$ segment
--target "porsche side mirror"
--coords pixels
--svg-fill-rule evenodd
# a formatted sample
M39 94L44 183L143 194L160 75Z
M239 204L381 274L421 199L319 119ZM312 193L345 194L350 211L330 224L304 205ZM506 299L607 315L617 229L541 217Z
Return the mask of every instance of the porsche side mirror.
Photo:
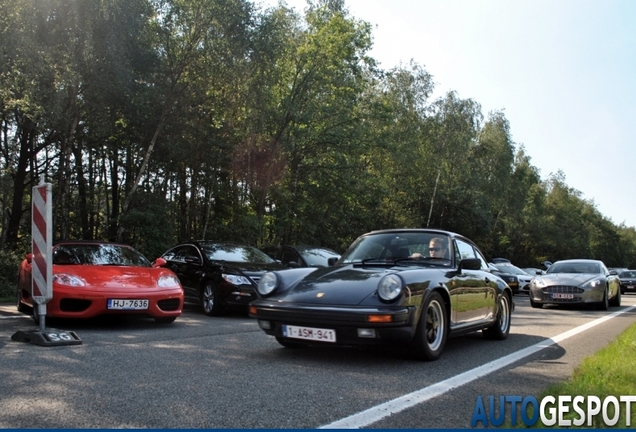
M479 270L481 269L481 265L482 263L480 259L476 258L465 258L460 261L458 271L460 272L465 269L466 270Z
M301 266L295 261L289 261L287 264L288 267L293 268L298 268Z
M327 263L328 261L328 266L334 266L336 262L337 262L339 258L335 257L329 257Z
M159 257L152 263L152 267L156 268L157 267L162 267L166 265L167 263L167 261L163 258Z

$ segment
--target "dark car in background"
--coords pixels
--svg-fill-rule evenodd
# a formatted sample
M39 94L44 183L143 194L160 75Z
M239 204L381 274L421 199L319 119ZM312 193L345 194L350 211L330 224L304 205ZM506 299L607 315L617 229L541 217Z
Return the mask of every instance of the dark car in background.
M510 287L512 291L513 295L518 294L519 292L519 280L516 275L499 270L495 264L489 262L488 267L492 274L496 275L503 279Z
M191 241L178 244L164 253L161 258L166 261L165 266L174 272L179 279L183 288L186 302L199 304L206 315L213 316L221 315L226 309L247 310L249 303L257 298L255 290L260 277L266 272L286 268L260 250L254 247L228 242L206 241Z
M445 231L424 229L395 229L375 231L359 236L334 266L317 268L296 268L265 273L258 283L259 299L251 303L249 310L265 333L274 337L283 347L294 348L309 345L334 346L364 345L393 343L405 346L417 359L434 360L441 355L448 337L479 331L488 339L503 340L509 335L513 305L511 288L500 278L490 273L486 259L474 243L461 235ZM435 257L433 249L442 249L449 254Z
M618 275L620 282L621 293L623 294L629 292L636 292L636 270L626 270L619 273Z
M497 270L503 274L508 274L516 276L518 281L518 292L525 293L527 294L529 291L530 283L533 277L526 272L522 269L510 263L505 263L492 263L497 269Z
M599 310L607 310L609 306L621 306L621 296L620 281L615 272L610 272L602 261L590 259L568 259L554 262L547 270L545 274L534 277L531 283L530 292L530 303L533 308L542 308L545 304L562 305L593 305Z
M272 258L279 261L284 265L291 267L328 267L330 258L334 262L338 260L341 255L330 249L322 247L298 245L282 245L278 246L267 246L260 249Z

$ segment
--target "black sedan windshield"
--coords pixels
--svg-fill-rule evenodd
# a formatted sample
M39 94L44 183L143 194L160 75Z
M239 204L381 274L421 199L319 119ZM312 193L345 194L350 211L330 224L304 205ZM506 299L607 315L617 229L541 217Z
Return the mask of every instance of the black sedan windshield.
M259 263L274 263L275 261L263 252L256 248L248 246L212 243L202 244L202 250L208 259L214 261L242 262Z

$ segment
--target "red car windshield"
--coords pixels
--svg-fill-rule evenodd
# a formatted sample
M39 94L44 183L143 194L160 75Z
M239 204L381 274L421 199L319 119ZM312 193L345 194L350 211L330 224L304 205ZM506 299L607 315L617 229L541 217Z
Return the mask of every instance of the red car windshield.
M62 244L55 247L53 251L53 264L60 265L104 265L127 266L151 267L151 263L143 255L133 248L125 245L103 244Z

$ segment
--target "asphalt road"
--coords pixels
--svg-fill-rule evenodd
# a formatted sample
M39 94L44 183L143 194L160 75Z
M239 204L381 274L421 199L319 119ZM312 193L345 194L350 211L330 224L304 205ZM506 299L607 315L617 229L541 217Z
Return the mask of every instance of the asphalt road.
M582 359L604 346L636 320L636 295L624 295L623 306L607 311L530 308L527 296L517 295L511 334L506 341L487 341L478 333L449 340L441 358L434 362L415 362L402 352L386 348L331 348L285 349L259 329L255 321L240 313L212 319L191 306L171 325L158 325L151 319L135 318L93 320L86 322L48 320L47 327L76 332L82 345L46 347L10 340L14 332L36 329L31 318L17 313L14 306L0 306L0 428L308 428L331 427L386 428L469 428L478 396L538 395L548 384L566 379ZM563 333L620 311L625 312L572 336ZM529 355L513 355L532 346ZM480 376L485 364L491 369ZM467 375L470 382L461 381Z

